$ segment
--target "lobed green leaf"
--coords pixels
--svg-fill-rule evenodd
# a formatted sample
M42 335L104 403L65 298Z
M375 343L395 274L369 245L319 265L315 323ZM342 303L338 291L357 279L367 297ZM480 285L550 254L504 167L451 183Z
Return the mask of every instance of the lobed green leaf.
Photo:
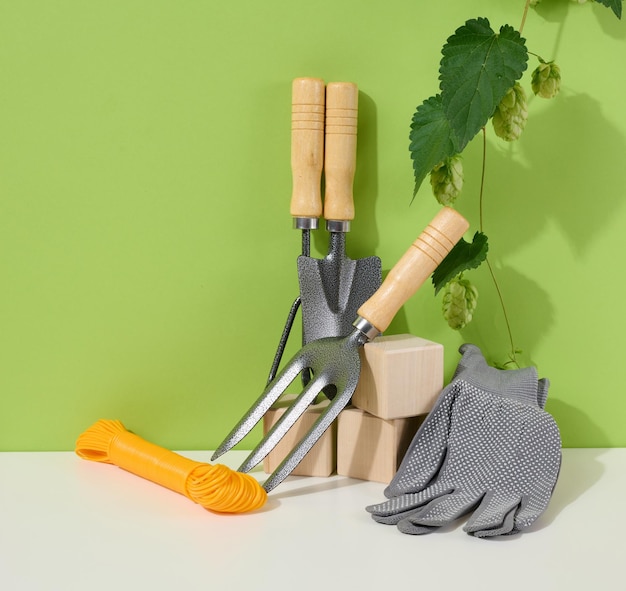
M476 268L486 259L488 250L488 240L486 235L480 232L476 232L471 243L466 242L463 238L456 244L436 269L432 275L432 280L436 294L452 279L464 271L471 269Z
M445 159L461 152L467 144L485 125L506 93L521 76L527 66L528 56L524 40L518 32L509 25L502 26L499 33L494 33L486 17L469 20L449 37L442 50L443 56L440 65L440 93L428 99L418 107L413 117L410 135L410 152L413 163L415 183L413 197L432 168Z
M454 155L454 146L451 140L450 125L442 108L441 96L437 95L426 100L417 108L412 120L410 136L410 151L414 169L415 185L413 196L414 197L427 174L438 164L446 158Z
M456 152L461 152L467 144L485 125L506 93L521 76L527 67L528 55L523 37L510 25L501 26L499 34L494 32L486 18L470 19L449 38L442 50L443 57L440 64L440 84L443 110L451 126L452 138Z

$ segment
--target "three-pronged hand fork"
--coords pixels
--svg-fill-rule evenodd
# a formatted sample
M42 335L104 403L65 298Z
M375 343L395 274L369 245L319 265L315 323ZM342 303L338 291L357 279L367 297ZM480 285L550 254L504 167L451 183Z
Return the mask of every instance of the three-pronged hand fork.
M241 465L238 471L247 472L265 458L304 412L322 390L336 389L336 393L328 406L309 431L262 485L268 493L289 475L349 402L355 390L360 374L359 348L386 330L397 312L426 280L460 239L469 226L468 222L453 209L444 206L388 274L381 286L358 310L353 330L347 337L332 337L319 339L306 344L268 385L263 393L212 455L212 461L230 449L245 437L300 373L307 368L311 370L312 378L292 404Z

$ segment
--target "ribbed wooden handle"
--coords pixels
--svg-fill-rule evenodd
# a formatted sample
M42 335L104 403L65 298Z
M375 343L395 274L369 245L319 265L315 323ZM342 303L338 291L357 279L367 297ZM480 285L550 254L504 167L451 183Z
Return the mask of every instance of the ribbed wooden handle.
M324 215L326 220L351 221L354 217L353 186L356 164L356 154L358 107L358 88L356 84L345 82L337 82L327 84L326 93L325 162L324 166L325 182Z
M324 161L325 84L323 80L312 78L296 78L292 85L292 122L291 145L292 193L290 212L293 217L303 217L318 218L322 216L321 177Z
M427 279L461 238L470 225L457 211L444 206L388 274L381 286L358 310L358 315L368 321L382 333L387 329L397 312Z

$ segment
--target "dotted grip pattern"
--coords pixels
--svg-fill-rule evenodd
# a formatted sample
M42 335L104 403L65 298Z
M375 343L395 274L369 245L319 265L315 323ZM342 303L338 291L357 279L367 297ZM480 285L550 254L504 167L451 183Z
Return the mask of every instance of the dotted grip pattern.
M544 409L547 380L538 380L535 368L503 371L488 367L478 348L473 345L464 345L461 349L463 356L454 379L442 392L435 406L416 434L395 476L385 491L389 500L366 508L376 522L396 525L402 533L423 535L474 511L463 530L477 537L489 537L516 533L530 526L546 509L557 481L561 462L561 441L558 428L553 418Z

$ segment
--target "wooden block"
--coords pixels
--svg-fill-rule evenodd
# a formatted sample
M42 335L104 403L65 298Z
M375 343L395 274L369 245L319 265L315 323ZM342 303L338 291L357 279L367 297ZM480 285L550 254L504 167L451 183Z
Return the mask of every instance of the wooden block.
M382 419L354 407L348 407L341 412L338 419L337 444L337 471L339 475L371 481L389 483L395 474L403 457L419 426L426 415L399 419Z
M362 365L360 379L350 404L385 420L417 416L429 412L443 387L444 370L443 363L443 345L408 334L381 336L364 345L360 351Z
M334 473L336 469L336 420L320 438L293 471L292 475L327 477ZM309 407L264 460L263 467L266 473L272 473L308 431L328 404L330 402L326 399ZM264 415L263 424L264 434L266 434L282 415L295 398L295 395L285 395Z

